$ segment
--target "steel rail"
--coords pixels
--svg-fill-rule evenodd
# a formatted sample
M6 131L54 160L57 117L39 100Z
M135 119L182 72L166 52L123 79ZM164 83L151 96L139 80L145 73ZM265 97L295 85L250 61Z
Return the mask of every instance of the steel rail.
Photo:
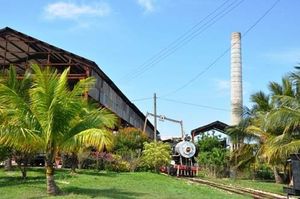
M234 186L226 185L219 183L209 181L197 178L183 178L190 182L201 184L213 187L219 189L227 191L233 193L248 196L250 196L256 199L286 199L286 196L281 195L273 193L262 191L257 190L253 189L240 187Z

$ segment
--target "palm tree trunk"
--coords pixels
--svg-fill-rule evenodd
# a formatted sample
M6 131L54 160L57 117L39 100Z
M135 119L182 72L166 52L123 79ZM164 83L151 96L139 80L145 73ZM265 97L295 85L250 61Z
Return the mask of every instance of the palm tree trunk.
M29 155L25 153L20 152L16 152L18 153L15 153L14 157L16 164L17 162L17 167L20 169L22 176L23 179L26 179L27 175L27 170Z
M47 193L50 195L55 195L59 194L59 189L55 182L54 177L54 170L53 163L51 161L47 161L46 170L46 177L47 189Z
M72 163L71 167L71 171L72 173L76 173L76 169L78 165L78 159L76 153L72 152L71 155L71 165Z
M22 178L25 179L27 178L27 173L26 168L23 168L22 173Z
M46 177L47 191L48 195L58 195L60 191L58 187L55 182L54 177L54 164L53 166L54 158L55 151L51 150L46 153L46 157L45 161L46 165Z
M23 180L24 179L26 179L27 175L27 163L24 162L23 164L24 164L22 167L22 162L20 161L16 161L17 165L21 172Z
M7 171L11 171L12 169L12 160L10 156L6 161L5 159L5 170Z
M283 183L283 179L282 178L279 174L278 170L275 165L274 167L273 165L273 169L275 181L276 183L281 184Z

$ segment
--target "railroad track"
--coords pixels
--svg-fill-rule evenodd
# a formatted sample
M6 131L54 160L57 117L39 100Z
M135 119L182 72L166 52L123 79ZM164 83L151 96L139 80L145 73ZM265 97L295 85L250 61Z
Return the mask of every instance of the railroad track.
M256 199L285 199L288 197L268 192L261 191L253 189L227 185L222 184L209 181L197 178L185 178L187 181L195 183L202 184L213 187L223 190L233 193L234 193L247 196L251 196Z

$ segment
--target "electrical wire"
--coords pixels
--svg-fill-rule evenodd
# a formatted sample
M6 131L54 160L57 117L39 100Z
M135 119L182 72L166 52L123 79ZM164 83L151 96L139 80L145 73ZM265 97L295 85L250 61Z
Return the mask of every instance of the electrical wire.
M171 92L170 92L159 97L158 98L162 99L166 99L164 97L172 95L176 93L185 88L191 84L195 81L202 75L206 72L211 68L221 59L230 51L231 47L231 46L224 51L205 68L197 74L191 79L184 84L184 85L179 87ZM267 16L274 8L280 1L281 0L276 0L251 26L242 34L242 38L246 38L244 37L247 36L249 32L253 30L253 28ZM133 100L134 101L140 101L149 100L153 98L151 97L148 97L144 98ZM169 101L172 99L168 99Z
M131 102L142 101L144 101L149 100L154 98L152 97L146 97L144 98L140 98L131 100Z
M131 81L141 75L152 67L160 62L169 56L174 53L179 49L184 46L193 39L197 36L202 33L210 27L220 20L243 2L244 0L239 1L235 1L216 14L216 15L211 18L210 17L227 4L230 0L228 0L224 2L218 7L197 23L191 28L172 42L166 47L153 56L137 68L136 72L132 72L125 75L123 79L125 79L126 77L127 82ZM202 23L209 18L210 18L207 22L203 24ZM198 26L201 24L202 24L199 28Z
M222 111L230 112L230 110L228 109L221 108L210 106L202 105L188 102L182 101L171 99L159 97L158 99L166 101L180 104L189 105L191 106L203 108L215 110Z
M191 84L195 81L202 75L215 65L215 64L229 52L233 44L234 45L236 44L234 43L228 48L224 51L205 68L188 81L183 85L172 91L162 96L163 97L172 95L185 88ZM281 0L276 0L259 18L246 30L244 34L242 34L242 38L245 38L248 34L249 32L253 30L255 26L265 18L274 8L280 1Z

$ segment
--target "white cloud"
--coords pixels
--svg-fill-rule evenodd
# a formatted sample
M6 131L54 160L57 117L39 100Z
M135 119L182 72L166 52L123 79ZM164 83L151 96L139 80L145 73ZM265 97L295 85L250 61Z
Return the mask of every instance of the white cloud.
M84 16L95 17L99 17L106 16L110 14L111 10L108 4L104 3L100 3L92 5L82 4L80 5L75 3L59 1L51 4L49 4L44 8L46 18L49 19L77 19Z
M153 12L155 9L154 4L154 0L137 0L138 4L146 11L144 12Z

